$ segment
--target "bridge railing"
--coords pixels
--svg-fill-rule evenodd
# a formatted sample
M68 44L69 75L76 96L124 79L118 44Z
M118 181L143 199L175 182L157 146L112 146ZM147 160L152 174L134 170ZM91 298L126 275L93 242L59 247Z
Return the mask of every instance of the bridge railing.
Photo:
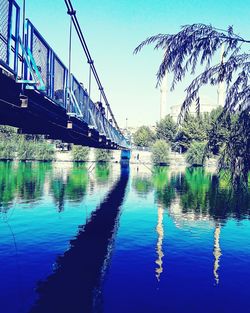
M12 73L17 75L18 71L18 39L19 35L20 15L20 9L15 1L7 0L0 0L0 63L5 65Z
M25 31L25 42L23 43L20 36L20 8L14 0L0 0L0 63L15 75L17 82L22 83L29 89L36 89L50 99L65 109L69 115L73 115L88 124L92 128L96 129L100 135L104 136L120 146L129 147L123 136L110 122L105 115L90 98L84 86L70 73L67 68L29 19L26 20Z

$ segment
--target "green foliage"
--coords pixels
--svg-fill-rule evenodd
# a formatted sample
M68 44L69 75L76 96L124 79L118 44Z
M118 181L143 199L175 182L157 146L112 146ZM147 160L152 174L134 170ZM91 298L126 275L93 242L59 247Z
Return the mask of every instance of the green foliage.
M70 172L67 180L67 184L65 188L65 194L70 201L78 202L82 201L83 198L86 193L88 181L88 173L85 164L77 164L75 163L72 170Z
M132 184L133 188L134 188L138 195L142 196L146 196L148 193L152 191L153 187L151 180L147 177L141 177L139 176L134 178Z
M34 146L35 154L35 159L41 161L53 161L55 153L54 145L50 144L46 142L34 142L35 148Z
M181 125L176 137L175 142L176 142L176 146L183 152L187 151L187 150L190 146L193 140L194 141L203 141L207 140L207 115L195 116L191 115L187 115L185 120L182 125Z
M110 162L112 158L112 154L113 154L111 150L103 149L95 149L95 161L98 162Z
M194 166L192 165L198 166L196 165L200 166L203 165L203 159L205 151L206 145L206 143L204 142L193 142L187 152L186 156L186 160L188 164Z
M249 121L250 117L249 86L249 62L250 54L246 47L250 41L243 38L233 31L233 27L229 26L226 30L216 28L210 25L206 25L201 23L183 26L181 30L175 34L160 34L150 37L145 40L134 50L137 54L144 46L153 44L156 49L163 49L164 56L157 73L157 82L159 86L167 72L172 72L172 82L171 89L173 90L178 82L182 81L187 74L195 74L197 67L201 73L195 78L185 90L186 96L182 104L179 119L180 123L187 115L191 106L195 103L198 113L201 105L199 93L202 88L207 85L215 86L224 83L227 91L223 111L223 115L240 115L241 117L230 131L229 134L225 133L225 129L212 128L208 138L203 138L197 127L197 136L192 132L191 140L202 141L209 139L211 151L217 155L222 145L219 170L227 168L231 171L231 181L236 189L241 186L247 187L248 172L250 171L249 149ZM190 146L190 139L183 126L177 138L181 148L186 149ZM223 51L223 59L219 63L216 56ZM217 126L222 120L219 116ZM189 128L196 130L190 124Z
M74 161L78 161L76 162L81 161L88 161L89 158L90 148L88 147L74 145L72 150L73 160Z
M13 160L15 157L16 142L15 144L11 139L10 141L6 140L0 142L0 159L5 160Z
M169 161L169 147L167 143L165 141L161 140L158 140L153 144L152 149L152 160L154 164L167 164Z
M161 121L156 124L156 135L157 139L161 139L171 143L172 142L173 142L176 135L177 130L177 126L173 119L170 115L166 115Z
M21 138L18 145L17 156L19 160L35 160L35 145L33 141L27 141L23 138Z
M134 143L136 146L143 147L147 147L151 146L155 139L155 135L153 131L147 126L142 126L138 128L138 130L134 133L133 137Z
M219 170L229 170L231 174L231 181L235 189L240 188L248 189L248 177L250 170L250 116L248 112L243 112L238 116L233 116L229 122L230 130L224 140L221 150L219 161Z
M110 174L110 164L106 163L97 163L95 169L95 171L97 183L102 184L107 182L109 178Z

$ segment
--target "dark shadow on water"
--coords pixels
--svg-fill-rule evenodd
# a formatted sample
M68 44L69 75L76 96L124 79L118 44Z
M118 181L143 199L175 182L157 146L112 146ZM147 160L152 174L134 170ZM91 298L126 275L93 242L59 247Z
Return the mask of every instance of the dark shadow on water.
M38 297L37 301L30 311L32 313L47 313L51 312L56 313L76 313L101 312L101 306L100 293L99 291L105 269L106 269L112 250L112 244L117 231L121 207L124 199L129 176L129 172L128 168L122 168L120 177L104 200L92 214L88 222L80 228L79 232L75 239L70 241L70 248L61 256L57 260L54 272L44 282L40 282L37 287Z

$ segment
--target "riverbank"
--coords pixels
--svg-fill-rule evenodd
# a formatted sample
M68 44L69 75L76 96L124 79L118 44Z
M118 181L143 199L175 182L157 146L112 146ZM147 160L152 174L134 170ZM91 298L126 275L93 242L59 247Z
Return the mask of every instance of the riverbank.
M139 164L141 163L150 166L152 165L152 159L151 161L152 154L153 153L149 151L133 150L132 149L131 154L130 164ZM185 154L181 154L174 152L170 152L169 157L169 165L172 167L184 167L188 166L188 165L185 159ZM55 154L55 161L58 162L72 162L73 160L72 152L70 151L57 151ZM121 150L114 150L111 162L115 163L119 163L120 161ZM217 159L213 158L209 159L208 159L206 163L206 167L211 168L216 168L217 164ZM91 162L95 162L95 160L94 149L90 149L89 160Z

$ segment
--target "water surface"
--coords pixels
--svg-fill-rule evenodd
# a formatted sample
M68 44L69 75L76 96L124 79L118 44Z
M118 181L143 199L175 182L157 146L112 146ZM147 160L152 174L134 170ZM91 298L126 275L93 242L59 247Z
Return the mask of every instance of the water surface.
M9 313L39 312L68 313L101 312L105 313L128 312L193 312L248 312L250 301L249 297L250 259L250 193L235 195L224 177L220 178L199 168L180 171L163 167L150 170L142 165L122 170L118 164L109 165L101 164L94 167L90 164L57 163L53 165L48 163L22 163L0 162L0 312Z

